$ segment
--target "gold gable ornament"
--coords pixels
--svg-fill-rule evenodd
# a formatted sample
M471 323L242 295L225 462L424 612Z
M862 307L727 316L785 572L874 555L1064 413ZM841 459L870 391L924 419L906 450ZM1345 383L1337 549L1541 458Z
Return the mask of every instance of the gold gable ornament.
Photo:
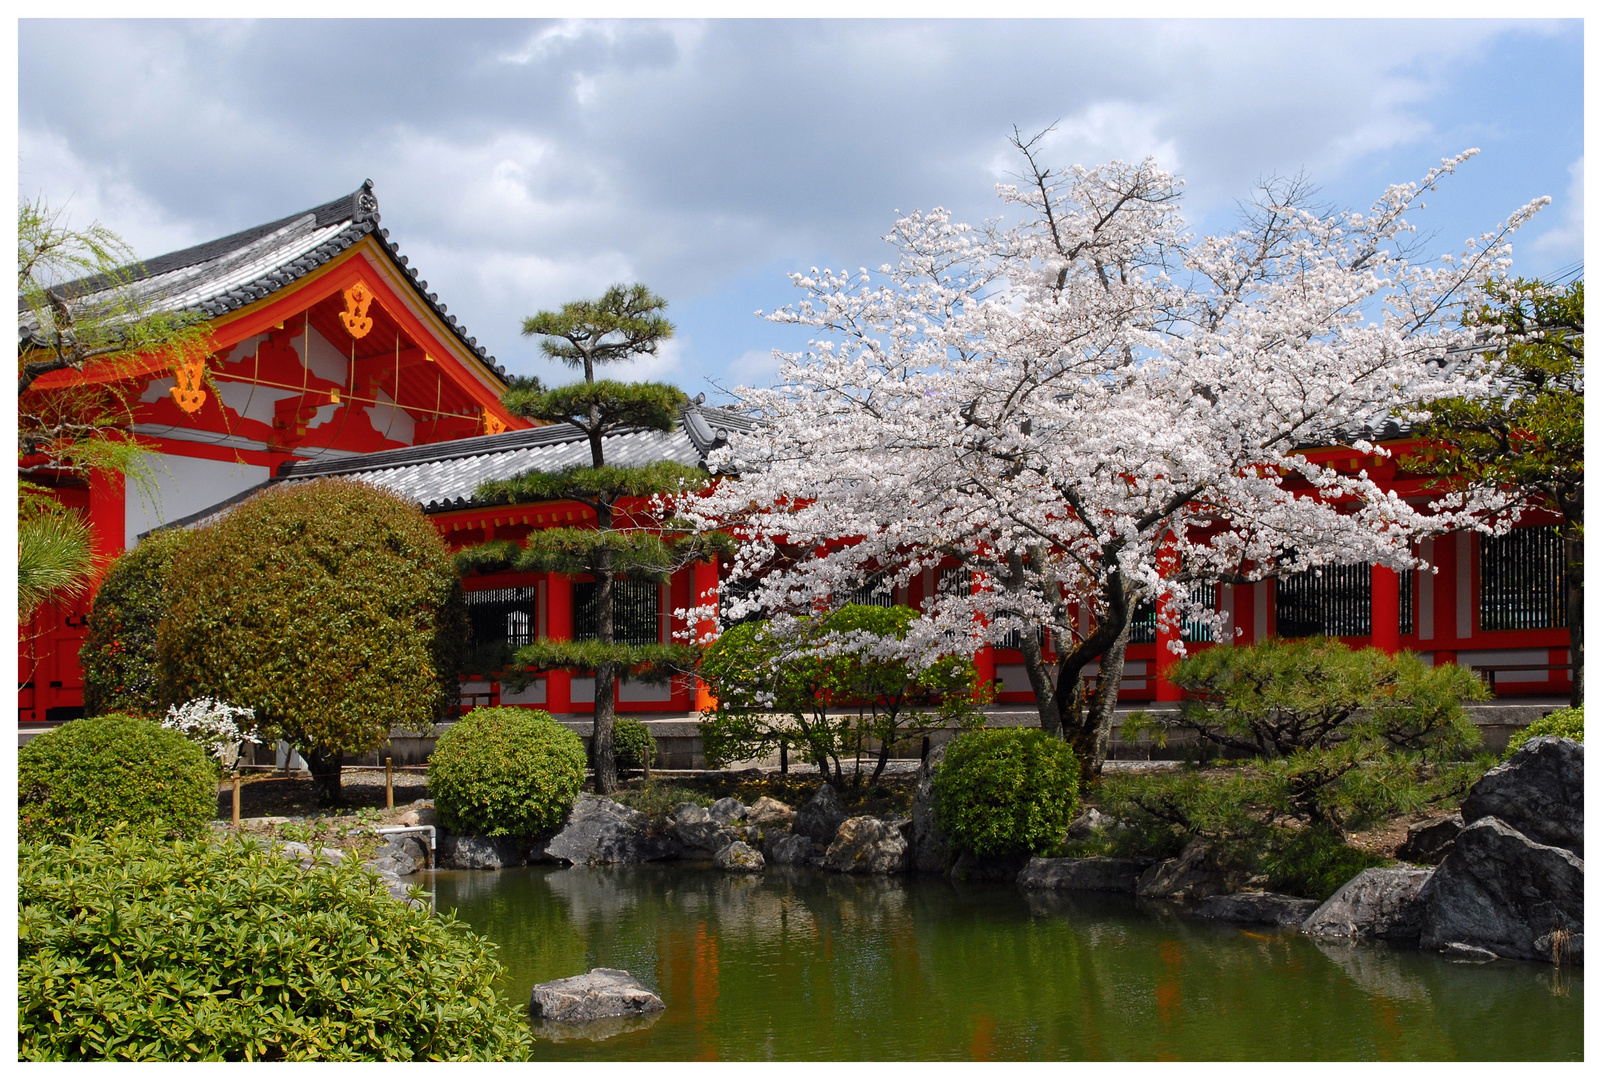
M345 304L345 311L340 313L339 318L352 337L360 339L373 329L373 319L366 314L374 296L361 280L342 292Z
M196 413L203 405L206 399L206 393L203 386L204 359L194 361L180 362L174 364L175 385L170 392L173 399L181 410L190 414Z
M503 433L507 430L507 424L498 418L490 414L486 411L484 415L485 426L487 434L492 435L497 435Z

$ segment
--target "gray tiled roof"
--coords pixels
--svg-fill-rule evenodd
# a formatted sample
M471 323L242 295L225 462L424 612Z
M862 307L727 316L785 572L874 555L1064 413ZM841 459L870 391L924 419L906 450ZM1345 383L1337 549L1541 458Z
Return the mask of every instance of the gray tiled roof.
M447 310L389 238L389 230L381 228L377 201L370 179L354 192L300 213L183 250L149 259L128 271L132 287L162 311L194 311L213 318L262 299L317 269L369 234L376 234L395 267L404 274L421 300L436 312L466 347L478 356L496 377L505 382L505 371ZM58 290L73 295L90 295L111 285L107 278L87 278L57 286ZM19 339L24 348L32 337L31 321L25 317L19 326Z
M331 476L357 478L386 488L417 503L428 514L473 506L473 493L482 482L508 479L532 471L551 471L590 464L589 444L581 432L567 424L554 424L536 428L318 461L299 461L283 467L275 478L166 526L187 528L208 524L230 507L265 487ZM704 466L709 451L725 442L729 431L751 431L753 421L735 412L706 405L697 400L682 408L678 425L672 432L630 431L607 436L602 443L607 464L627 467L667 461Z

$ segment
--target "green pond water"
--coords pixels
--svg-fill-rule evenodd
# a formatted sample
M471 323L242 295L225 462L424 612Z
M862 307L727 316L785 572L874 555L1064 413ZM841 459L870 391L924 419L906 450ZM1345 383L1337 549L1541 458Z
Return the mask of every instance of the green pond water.
M1029 893L1010 885L956 885L941 879L853 877L779 867L754 880L683 865L607 868L530 867L496 872L441 872L433 876L437 902L499 945L509 995L525 1004L533 984L602 967L625 968L664 999L666 1010L633 1029L537 1029L536 1056L548 1060L853 1060L1583 1059L1583 973L1530 963L1456 964L1434 955L1380 945L1322 945L1295 933L1211 923L1121 896Z

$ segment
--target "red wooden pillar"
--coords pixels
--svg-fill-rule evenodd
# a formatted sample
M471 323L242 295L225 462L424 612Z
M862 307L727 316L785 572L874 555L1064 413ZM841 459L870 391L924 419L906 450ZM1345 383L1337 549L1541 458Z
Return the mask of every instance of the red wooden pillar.
M126 483L122 474L107 470L96 470L92 473L89 489L89 518L92 548L98 574L125 550L126 518Z
M1400 574L1389 568L1375 563L1371 569L1371 646L1394 656L1400 649Z
M691 584L692 607L715 607L717 603L719 575L717 561L713 559L693 564ZM694 682L694 709L699 713L717 708L717 703L708 686L698 678ZM699 645L717 634L717 618L703 618L697 620L695 628L695 640Z
M1162 602L1158 607L1155 652L1156 684L1156 701L1178 701L1181 697L1180 689L1167 677L1179 658L1169 646L1180 638L1181 626L1166 603Z
M550 572L547 576L547 634L552 641L567 641L572 639L572 582L564 575ZM546 710L554 714L574 712L571 698L571 676L570 672L553 670L546 676Z

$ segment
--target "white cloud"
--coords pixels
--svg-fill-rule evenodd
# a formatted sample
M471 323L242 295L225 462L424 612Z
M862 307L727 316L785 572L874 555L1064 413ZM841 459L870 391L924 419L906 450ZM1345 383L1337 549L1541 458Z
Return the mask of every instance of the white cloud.
M1584 232L1584 158L1580 157L1569 166L1570 181L1566 194L1557 202L1558 223L1526 245L1530 253L1553 261L1583 258Z

